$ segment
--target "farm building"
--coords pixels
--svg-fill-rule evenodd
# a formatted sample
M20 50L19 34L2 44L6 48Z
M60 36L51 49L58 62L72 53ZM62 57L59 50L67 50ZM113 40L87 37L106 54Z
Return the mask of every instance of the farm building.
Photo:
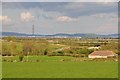
M89 55L88 54L88 58L104 58L113 57L117 56L117 54L111 51L95 51Z
M87 49L100 49L102 47L90 47Z

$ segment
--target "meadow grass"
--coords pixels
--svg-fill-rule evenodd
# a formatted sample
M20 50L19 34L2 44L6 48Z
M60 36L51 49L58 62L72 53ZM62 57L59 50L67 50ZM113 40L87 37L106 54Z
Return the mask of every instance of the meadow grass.
M44 56L40 58L38 56L38 59L44 60L40 62L3 62L3 75L2 73L3 78L117 78L118 76L118 66L117 62L110 61L106 62L102 61L84 61L80 62L79 60L79 62L69 61L59 61L60 59L67 58L67 59L71 57L64 57L66 56L62 57L63 56L56 57L52 57ZM34 57L30 57L30 59L37 59ZM44 61L45 60L47 61Z

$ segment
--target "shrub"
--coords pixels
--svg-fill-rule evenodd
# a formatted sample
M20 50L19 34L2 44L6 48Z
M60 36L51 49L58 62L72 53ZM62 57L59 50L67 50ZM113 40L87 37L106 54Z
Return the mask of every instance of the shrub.
M48 54L48 50L46 49L45 48L44 55L47 55Z
M94 50L82 49L80 51L81 54L89 54L93 52Z
M2 59L3 63L4 62L8 61L6 59Z
M58 51L57 54L57 56L63 56L64 54L64 52L62 51Z
M23 61L24 56L20 55L19 58L20 61Z
M39 62L39 60L36 60L36 62Z

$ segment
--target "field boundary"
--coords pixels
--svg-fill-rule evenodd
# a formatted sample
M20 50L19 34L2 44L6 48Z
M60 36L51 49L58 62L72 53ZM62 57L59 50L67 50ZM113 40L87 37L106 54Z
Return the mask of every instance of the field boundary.
M1 80L120 80L117 78L4 78Z

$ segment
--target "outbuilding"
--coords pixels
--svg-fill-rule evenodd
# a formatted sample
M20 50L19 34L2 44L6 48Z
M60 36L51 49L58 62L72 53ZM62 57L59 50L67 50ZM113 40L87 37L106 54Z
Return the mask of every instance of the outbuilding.
M87 56L89 57L87 58L102 58L115 57L118 55L112 51L95 51Z

